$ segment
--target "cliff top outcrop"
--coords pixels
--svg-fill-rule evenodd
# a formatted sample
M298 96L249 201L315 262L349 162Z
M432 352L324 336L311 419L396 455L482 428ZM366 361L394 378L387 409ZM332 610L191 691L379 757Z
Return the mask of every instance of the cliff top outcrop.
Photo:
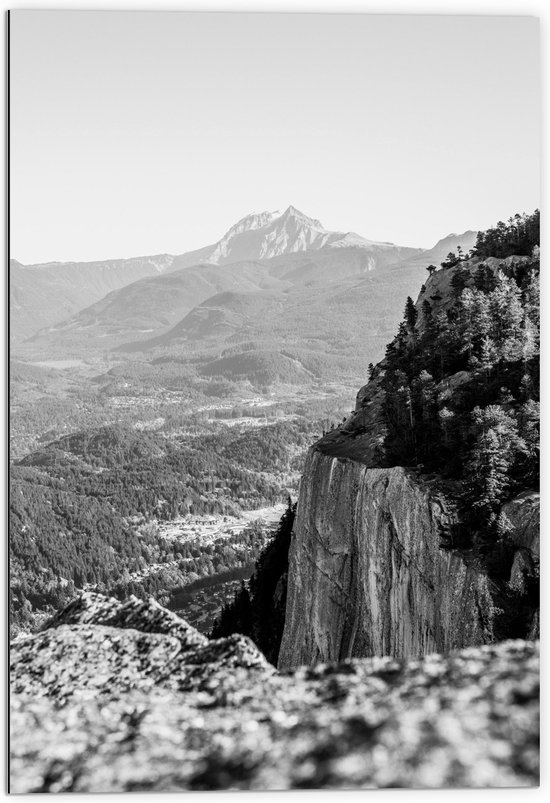
M240 636L210 642L173 614L154 604L131 600L126 604L92 595L83 595L50 621L43 631L12 644L11 776L13 793L42 792L170 791L216 789L248 789L485 786L524 786L538 783L538 644L514 641L408 662L381 657L299 669L290 674L277 674L248 639Z

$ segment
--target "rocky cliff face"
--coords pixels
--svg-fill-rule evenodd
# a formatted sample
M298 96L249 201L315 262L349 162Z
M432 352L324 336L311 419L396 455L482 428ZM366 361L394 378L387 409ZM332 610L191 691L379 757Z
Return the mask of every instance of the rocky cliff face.
M454 511L444 496L429 483L403 468L370 468L357 460L335 457L317 448L310 451L305 470L289 558L289 581L286 621L279 659L280 668L357 656L388 655L411 658L492 640L492 603L488 578L456 552L440 549L441 536L454 523Z
M389 655L405 658L492 642L494 608L502 603L502 593L488 577L480 562L467 552L441 548L441 536L449 533L456 520L454 508L437 481L401 467L377 468L378 454L383 435L380 388L377 379L358 393L357 408L345 425L322 438L310 451L305 466L289 556L288 589L285 625L279 656L279 667L284 669L318 661L331 661L356 656ZM521 494L503 507L512 528L506 537L512 556L512 567L506 585L519 592L525 588L525 577L533 574L539 562L539 493L529 492ZM538 637L538 615L531 623L531 637Z
M126 604L85 593L57 616L40 633L14 642L11 648L11 791L15 793L44 792L104 792L312 788L526 786L538 783L538 644L515 641L407 663L388 658L348 661L338 665L321 665L286 675L276 673L250 641L241 635L210 641L160 605L131 598Z

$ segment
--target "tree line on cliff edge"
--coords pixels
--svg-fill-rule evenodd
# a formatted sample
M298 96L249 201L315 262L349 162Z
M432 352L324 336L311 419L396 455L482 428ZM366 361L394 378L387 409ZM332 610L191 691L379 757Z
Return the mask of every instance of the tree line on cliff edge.
M384 411L386 434L379 458L384 465L420 466L424 472L432 472L460 482L459 501L463 546L474 541L492 547L510 528L501 506L521 490L539 488L539 360L540 336L539 285L540 262L538 253L539 211L531 216L519 215L479 236L473 255L446 260L441 269L450 271L450 294L444 298L424 292L415 306L408 298L403 319L395 339L388 345L384 362L375 370L384 390ZM499 263L497 267L482 263L493 246L503 260L518 248L523 259Z

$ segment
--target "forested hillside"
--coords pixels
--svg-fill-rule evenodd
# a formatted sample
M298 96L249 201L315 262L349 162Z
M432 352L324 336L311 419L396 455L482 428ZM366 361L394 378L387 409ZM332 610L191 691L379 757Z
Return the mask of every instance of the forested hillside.
M201 538L164 536L165 523L189 515L196 520L239 516L241 512L280 503L288 493L288 484L297 473L312 424L305 422L273 424L248 434L228 428L210 436L175 439L158 432L142 432L126 426L105 426L71 435L51 443L10 467L11 614L15 628L31 621L33 614L51 605L58 606L78 588L93 586L123 598L131 593L143 596L150 593L166 599L173 589L207 576L218 575L252 564L264 542L264 534L252 526L230 537L201 544Z
M461 544L476 540L493 542L506 532L507 524L501 510L503 502L525 488L538 488L539 468L539 214L517 216L480 235L471 255L451 254L438 271L432 273L416 307L409 298L397 337L387 348L385 360L373 371L373 380L379 379L385 392L384 414L387 428L382 460L385 465L420 465L423 471L433 471L445 478L460 481L459 499L462 511Z

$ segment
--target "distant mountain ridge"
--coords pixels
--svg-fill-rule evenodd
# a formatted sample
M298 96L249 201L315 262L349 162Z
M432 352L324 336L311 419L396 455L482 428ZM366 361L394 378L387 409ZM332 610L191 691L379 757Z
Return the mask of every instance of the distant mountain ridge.
M327 231L320 222L290 206L283 212L264 212L247 215L236 223L214 244L176 256L168 254L90 262L49 262L25 266L14 259L10 262L10 307L11 341L16 343L33 336L41 330L53 327L106 297L110 293L143 279L198 266L225 266L230 264L278 258L296 254L336 248L360 249L363 270L372 270L384 263L399 261L421 253L422 249L413 249L368 240L355 233ZM205 295L195 298L191 293L189 306L179 311L182 315L209 296ZM215 291L232 288L226 277Z
M221 293L300 292L300 301L307 304L309 288L325 287L367 274L378 275L379 270L409 265L411 278L421 275L427 263L441 261L459 242L465 251L474 245L476 232L446 236L431 249L410 248L369 240L353 232L333 232L325 229L321 222L290 206L282 213L266 211L247 215L232 226L215 244L177 256L166 254L122 260L85 263L49 263L24 267L13 259L11 267L11 331L13 344L29 339L46 350L106 349L162 335L198 306ZM415 290L417 278L412 287L407 279L403 288L408 293Z
M102 298L111 292L147 276L157 275L166 270L174 259L172 255L162 254L153 256L90 262L52 262L25 266L14 259L10 259L10 328L11 342L18 342L31 336L44 327L52 326Z
M333 323L333 316L341 317L335 310L333 302L350 283L370 279L366 307L363 289L356 293L351 286L349 302L366 319L377 318L379 307L401 307L407 295L417 289L424 273L425 264L421 262L408 268L408 261L392 262L392 252L374 255L360 247L338 248L328 247L310 251L293 253L264 260L235 262L230 265L204 264L145 278L110 293L104 298L67 319L35 335L32 340L38 347L64 354L77 354L83 350L107 350L130 343L134 344L130 350L139 350L139 342L161 336L181 321L187 315L211 299L218 306L216 296L225 293L246 293L250 301L249 311L244 316L243 322L258 309L257 294L284 293L287 312L294 308L292 328L302 328L314 302L316 310L314 319L317 336L322 336L322 330ZM348 316L337 325L345 332L354 319ZM277 310L268 308L263 320L267 324ZM389 296L382 301L380 291Z
M409 264L421 263L426 265L432 263L438 266L441 261L445 259L450 252L456 252L459 246L465 254L475 246L478 231L468 230L460 234L451 233L437 241L437 242L431 249L425 250L407 260Z

